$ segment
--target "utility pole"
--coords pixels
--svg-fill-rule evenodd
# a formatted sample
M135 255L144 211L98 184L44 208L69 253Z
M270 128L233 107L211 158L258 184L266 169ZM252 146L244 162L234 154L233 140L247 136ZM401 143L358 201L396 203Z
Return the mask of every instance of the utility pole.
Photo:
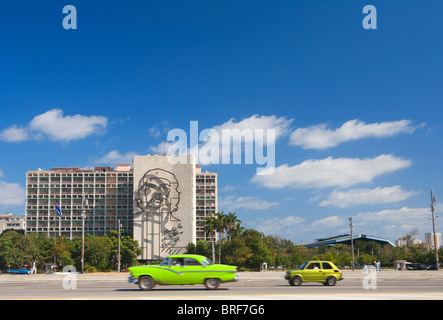
M354 251L353 234L353 217L349 218L350 223L351 237L351 250L352 260L351 265L353 272L355 267L354 258Z
M434 194L433 196L433 192L431 188L431 207L432 219L433 229L434 247L435 253L436 269L439 270L439 269L438 248L436 238L437 240L436 233L435 224L435 220L436 218L434 213L435 211L435 207L434 203L436 202L436 198Z

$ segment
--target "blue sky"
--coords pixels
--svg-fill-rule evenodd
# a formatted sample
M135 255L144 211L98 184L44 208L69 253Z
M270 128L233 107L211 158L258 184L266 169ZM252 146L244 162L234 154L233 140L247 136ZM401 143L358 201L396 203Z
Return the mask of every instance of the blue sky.
M0 53L0 151L0 212L24 213L25 170L66 166L114 165L131 159L131 155L154 153L173 127L189 131L190 121L198 121L199 129L249 126L253 128L280 128L275 145L275 174L257 177L255 164L206 165L203 170L217 170L219 177L219 210L235 211L244 225L288 238L297 243L348 232L348 217L354 217L355 232L379 236L394 240L418 227L421 240L431 229L429 205L431 187L438 197L442 192L442 142L443 50L441 14L443 4L436 1L237 1L127 1L87 2L21 1L2 4L0 12L0 31L2 42ZM377 8L377 30L364 30L362 8L369 3ZM77 8L77 30L65 30L62 25L64 6L69 4Z

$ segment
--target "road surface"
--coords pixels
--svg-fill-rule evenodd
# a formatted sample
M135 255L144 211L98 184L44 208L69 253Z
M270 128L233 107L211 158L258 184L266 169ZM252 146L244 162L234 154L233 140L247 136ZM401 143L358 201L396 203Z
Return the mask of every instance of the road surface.
M240 273L239 282L222 284L218 290L207 290L203 285L183 286L157 286L151 291L140 291L137 285L127 282L128 274L123 273L119 274L61 275L0 275L0 299L13 300L17 299L58 300L69 300L73 299L90 300L259 300L387 300L400 300L443 299L443 271L384 271L377 273L364 273L360 271L344 271L344 280L339 282L333 287L328 287L315 283L304 283L298 287L290 286L284 278L284 272L246 273Z

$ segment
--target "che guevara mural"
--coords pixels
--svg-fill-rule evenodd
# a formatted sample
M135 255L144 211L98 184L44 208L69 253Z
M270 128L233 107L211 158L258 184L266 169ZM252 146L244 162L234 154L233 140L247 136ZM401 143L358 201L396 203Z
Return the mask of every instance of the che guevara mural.
M167 157L155 155L146 157L134 156L134 235L143 251L141 259L153 260L162 258L172 254L182 253L187 244L195 241L195 170L191 164L169 164Z

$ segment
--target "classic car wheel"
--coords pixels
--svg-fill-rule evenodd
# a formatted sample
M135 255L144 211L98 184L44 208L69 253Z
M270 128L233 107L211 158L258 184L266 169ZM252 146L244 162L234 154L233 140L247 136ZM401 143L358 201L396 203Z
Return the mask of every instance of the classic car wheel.
M337 279L333 276L331 276L327 278L325 284L329 286L335 286Z
M207 278L209 279L205 279L205 284L206 288L210 290L214 290L218 288L220 283L220 280L215 278Z
M152 290L155 285L155 283L153 279L149 276L143 276L139 278L139 286L141 290Z
M300 286L302 282L302 280L300 276L294 276L290 281L289 279L289 283L293 286Z

